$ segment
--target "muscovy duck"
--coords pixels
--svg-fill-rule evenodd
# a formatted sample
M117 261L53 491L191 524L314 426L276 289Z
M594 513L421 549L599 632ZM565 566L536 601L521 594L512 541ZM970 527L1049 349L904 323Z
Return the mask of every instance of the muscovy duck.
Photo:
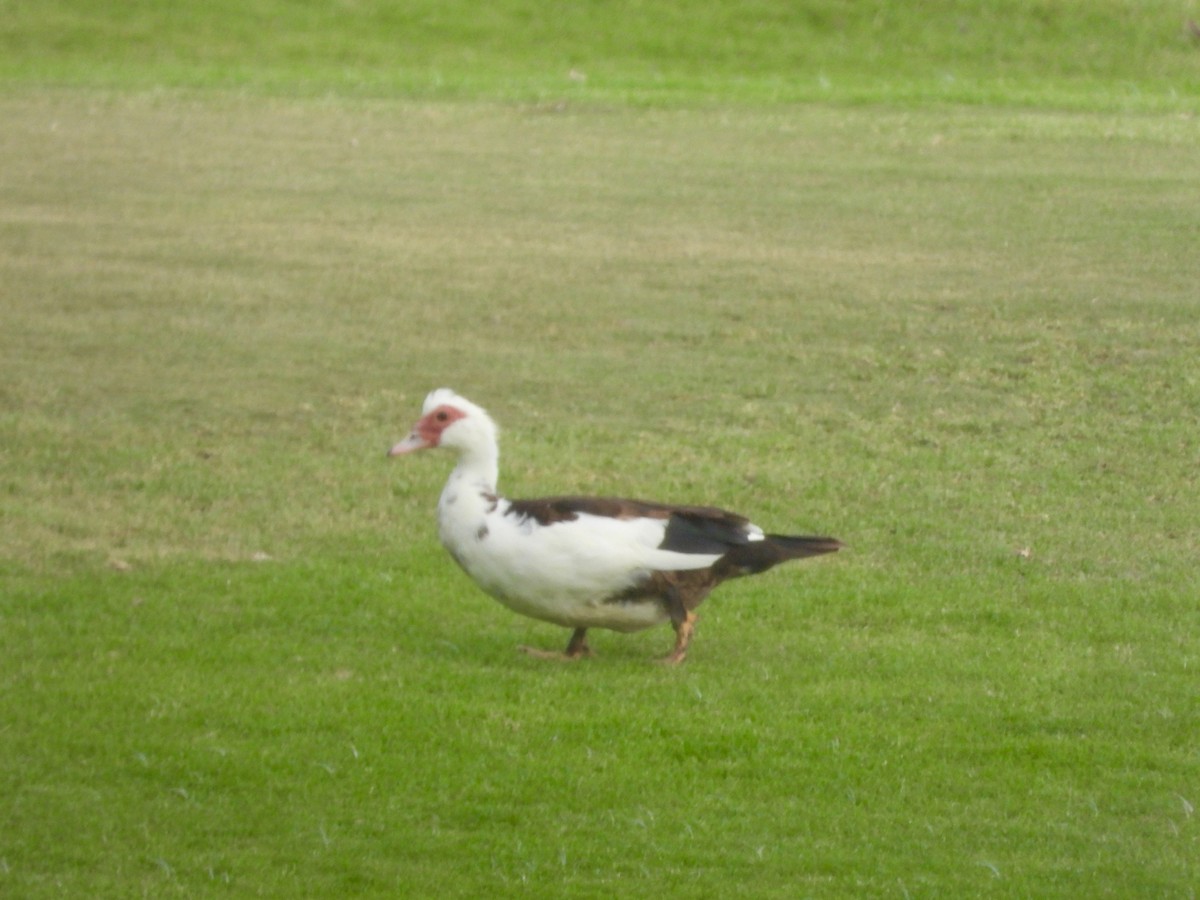
M724 580L759 573L787 560L834 552L843 545L831 537L770 535L741 515L714 507L678 505L612 498L565 496L509 501L497 493L499 451L496 425L483 408L443 387L428 394L420 418L408 436L390 449L389 457L431 448L447 448L458 453L458 462L440 496L437 511L440 540L457 563L486 592L517 613L574 629L565 652L558 654L522 646L523 651L539 657L574 659L592 654L585 637L589 627L632 632L670 621L676 633L675 646L663 661L674 665L685 660L697 619L696 608Z

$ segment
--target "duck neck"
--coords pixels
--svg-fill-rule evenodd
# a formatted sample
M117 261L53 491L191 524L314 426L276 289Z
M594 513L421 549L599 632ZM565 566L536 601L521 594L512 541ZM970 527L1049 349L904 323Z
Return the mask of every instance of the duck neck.
M498 479L498 448L494 443L489 446L471 448L462 452L457 465L451 477L452 481L463 487L476 490L480 493L496 494L496 487Z

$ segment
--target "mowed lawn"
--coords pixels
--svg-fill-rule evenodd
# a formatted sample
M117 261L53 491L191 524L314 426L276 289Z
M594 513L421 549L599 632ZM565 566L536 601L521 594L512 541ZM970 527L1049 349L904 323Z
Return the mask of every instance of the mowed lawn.
M1199 125L1194 117L947 108L632 109L605 105L443 103L26 88L0 96L0 887L5 896L1184 897L1200 882L1200 580ZM490 408L503 426L502 488L511 493L613 493L737 508L771 531L836 534L848 549L723 588L704 605L691 659L676 671L649 662L670 647L670 630L593 637L598 659L562 666L517 655L517 644L563 645L563 630L517 618L477 591L437 545L432 512L449 458L383 458L418 414L425 391L445 384Z

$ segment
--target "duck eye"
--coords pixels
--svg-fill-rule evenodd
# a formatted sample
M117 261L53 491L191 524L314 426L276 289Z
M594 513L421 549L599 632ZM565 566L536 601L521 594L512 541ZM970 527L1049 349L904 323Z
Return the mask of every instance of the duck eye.
M448 413L444 410L439 410L435 415L435 420L441 423L446 422L449 418Z

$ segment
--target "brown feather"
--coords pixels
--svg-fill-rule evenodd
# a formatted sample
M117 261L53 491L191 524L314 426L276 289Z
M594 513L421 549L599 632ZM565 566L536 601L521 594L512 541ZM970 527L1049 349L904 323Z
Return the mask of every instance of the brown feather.
M628 519L640 517L666 519L678 514L741 526L748 524L749 520L742 516L714 507L676 505L629 499L605 497L558 496L533 499L511 500L507 513L533 519L543 526L576 519L580 513L622 519Z
M750 542L733 547L712 565L701 569L676 571L653 571L637 585L612 598L612 602L655 600L663 604L677 625L684 612L694 611L715 587L730 579L761 573L784 561L835 552L843 546L838 540L827 537L768 535L764 540Z

